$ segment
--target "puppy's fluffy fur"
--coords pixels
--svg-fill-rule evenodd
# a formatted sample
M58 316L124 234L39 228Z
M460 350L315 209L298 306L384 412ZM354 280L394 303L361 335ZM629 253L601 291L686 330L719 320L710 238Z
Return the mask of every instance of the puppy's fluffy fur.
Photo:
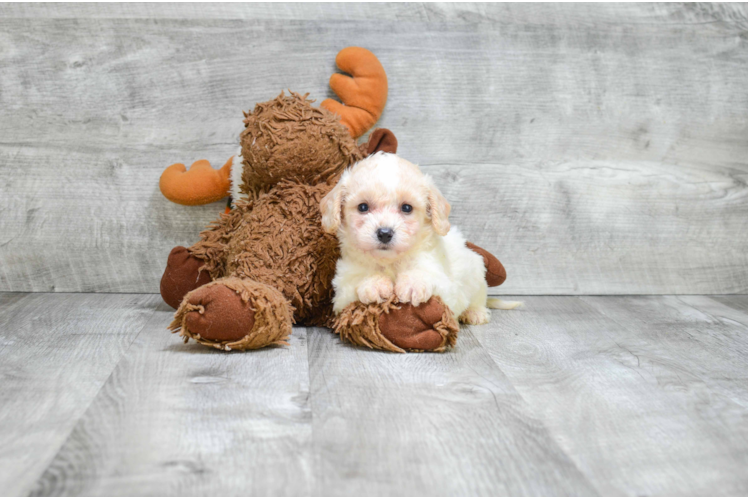
M450 228L449 218L450 206L430 177L421 173L417 166L393 154L378 153L357 163L345 172L336 186L322 201L322 225L328 232L337 233L341 246L341 258L338 262L334 282L334 312L339 312L356 300L366 303L382 302L396 295L399 301L419 305L437 294L463 323L481 324L489 321L490 313L487 307L487 287L483 257L466 247L464 238L456 228ZM510 304L491 302L492 307L509 308Z

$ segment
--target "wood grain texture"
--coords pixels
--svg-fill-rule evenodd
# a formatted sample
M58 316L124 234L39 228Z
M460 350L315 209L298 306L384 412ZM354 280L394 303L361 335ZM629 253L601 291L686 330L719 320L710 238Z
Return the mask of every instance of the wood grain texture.
M309 329L309 362L314 433L316 495L337 496L491 495L588 495L597 493L568 458L504 376L468 331L462 332L456 349L446 354L420 353L397 355L344 345L326 329Z
M288 348L271 348L234 355L195 344L186 344L166 330L174 310L162 304L142 331L33 489L33 495L212 496L304 496L311 490L311 419L305 329L296 328Z
M401 154L435 175L454 206L454 220L470 238L498 255L506 265L510 278L499 291L506 294L741 293L748 292L748 178L747 9L745 4L471 5L102 5L0 5L0 138L0 290L156 292L169 248L194 242L200 229L222 210L221 204L189 208L168 203L157 190L158 176L168 164L207 158L219 166L235 151L243 111L287 88L307 92L319 99L331 96L327 83L337 50L353 43L371 48L381 59L390 77L390 101L379 123L397 133Z
M328 330L295 328L288 347L230 354L183 342L164 328L173 313L154 295L0 293L0 494L7 495L452 495L545 494L662 495L746 495L748 458L748 296L524 297L525 309L494 312L490 325L462 329L456 348L446 354L397 354L377 352L344 344Z
M68 437L78 420L95 397L133 340L146 323L159 299L152 295L27 294L1 294L0 299L0 418L0 494L6 496L25 496Z
M724 306L721 311L731 314L734 309L743 312L748 312L748 295L713 295L707 298L709 299L718 302ZM681 300L698 307L694 301L700 298L697 296L690 297L688 296L681 296Z
M1 11L4 17L21 18L58 18L193 19L289 20L308 21L312 20L379 21L434 21L456 23L477 23L486 22L504 24L552 25L609 23L634 24L653 22L676 25L686 25L707 22L717 22L740 29L748 25L743 6L738 4L642 4L634 6L623 3L604 5L577 3L524 5L508 3L474 3L470 2L450 3L388 3L384 2L355 4L331 3L326 5L309 3L198 3L147 4L111 3L97 5L41 3L34 4L22 3L3 4Z
M526 297L526 309L506 314L495 314L490 327L472 330L530 407L541 413L539 418L597 490L603 495L744 495L748 490L748 482L744 473L748 464L748 391L744 388L748 370L744 362L748 339L745 326L707 314L684 303L693 300L700 304L721 305L707 298L647 297ZM742 314L744 322L746 314L733 310L726 314Z

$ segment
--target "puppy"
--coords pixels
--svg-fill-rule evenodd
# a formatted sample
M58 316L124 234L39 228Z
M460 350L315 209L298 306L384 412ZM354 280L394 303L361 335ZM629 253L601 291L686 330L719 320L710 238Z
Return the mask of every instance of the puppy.
M378 153L359 162L344 172L338 184L321 202L322 224L326 231L337 234L341 247L341 258L338 262L334 281L334 310L337 314L356 299L366 304L383 302L395 295L400 302L418 305L429 300L432 295L438 295L462 323L483 324L489 321L490 313L487 307L487 287L483 258L465 246L466 241L456 228L450 228L449 218L450 206L428 175L422 174L418 167L394 154ZM495 300L489 304L495 308L510 309L520 304Z

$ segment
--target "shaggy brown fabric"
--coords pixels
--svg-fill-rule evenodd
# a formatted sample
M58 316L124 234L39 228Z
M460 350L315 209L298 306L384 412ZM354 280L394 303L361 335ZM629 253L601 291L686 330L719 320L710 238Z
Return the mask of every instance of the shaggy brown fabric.
M466 242L466 246L473 251L479 254L483 257L486 269L486 273L485 275L488 286L493 287L501 285L506 279L507 275L504 267L498 259L486 250L470 242Z
M241 326L234 330L227 324L222 327L227 330L221 337L214 336L213 344L201 334L200 342L220 347L243 348L258 347L257 320L266 303L275 303L278 295L288 303L287 311L294 319L310 325L332 326L332 282L339 253L336 238L324 232L321 226L320 203L345 168L365 156L346 129L329 111L312 107L306 97L292 92L288 97L283 93L272 101L258 104L252 113L246 114L245 129L241 137L243 164L241 192L249 197L236 202L236 208L223 215L201 234L201 240L189 249L192 256L204 262L200 269L222 283L229 279L258 287L251 304L255 314L255 326L247 328L246 316L240 321ZM198 311L200 307L208 308L186 298L176 315L186 338L199 338L190 328L201 323L185 323L187 311ZM250 340L243 339L238 343L226 343L244 329L251 330ZM270 294L260 301L263 289ZM235 313L242 314L234 303Z
M211 281L211 275L206 271L201 272L200 269L204 266L205 262L199 258L190 254L187 248L179 246L172 249L167 260L167 265L160 283L160 292L163 299L166 303L175 309L178 308L184 297L187 293Z
M254 201L236 201L236 208L228 212L219 215L219 219L212 222L208 228L200 233L200 240L188 249L190 253L205 262L201 270L207 271L214 280L226 276L226 260L227 244L232 239L234 234L244 223L244 215L252 210Z
M177 311L169 328L175 333L179 332L186 342L191 338L202 344L207 345L223 350L248 350L275 344L287 344L286 340L292 331L292 308L286 299L276 290L271 287L245 279L231 277L212 282L188 294ZM247 329L239 340L222 340L218 337L236 337L240 335L227 326L231 318ZM239 302L232 300L226 296L225 290L208 293L211 288L228 289L240 298ZM214 339L204 338L202 333L191 330L191 326L203 330L208 335L216 335ZM202 320L190 316L195 313L206 317ZM233 331L220 331L227 328ZM222 324L210 325L218 322Z
M426 303L415 307L410 304L399 304L395 298L381 304L373 304L365 305L359 302L352 303L336 316L333 325L334 331L340 335L342 340L371 348L398 352L427 350L441 352L455 344L459 327L451 310L437 297L433 297Z
M235 276L249 279L272 286L281 292L295 308L295 320L311 325L328 325L332 314L332 282L339 253L337 239L323 230L321 224L320 201L332 187L325 184L311 186L284 181L279 183L269 192L250 202L237 201L237 207L214 224L213 228L202 233L202 240L191 247L192 253L205 261L205 267L215 279L225 276Z
M339 253L337 239L322 229L320 206L321 200L332 187L325 184L310 186L284 182L278 184L271 192L257 200L252 211L245 216L245 224L238 230L228 246L227 257L227 272L241 277L245 276L260 282L275 286L293 305L297 320L316 325L325 324L331 312L332 296L332 282Z
M255 193L283 180L311 184L330 181L348 166L363 158L355 141L333 113L323 108L313 107L306 94L302 96L291 91L288 97L282 92L276 99L263 103L258 103L253 112L245 115L245 128L240 137L244 167L240 189L245 194Z

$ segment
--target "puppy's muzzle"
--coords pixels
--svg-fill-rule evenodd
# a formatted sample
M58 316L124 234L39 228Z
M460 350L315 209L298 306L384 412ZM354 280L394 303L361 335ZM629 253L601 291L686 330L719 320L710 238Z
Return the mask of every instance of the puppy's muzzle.
M390 242L394 236L394 230L390 228L379 228L376 232L377 238L380 242L386 244Z

